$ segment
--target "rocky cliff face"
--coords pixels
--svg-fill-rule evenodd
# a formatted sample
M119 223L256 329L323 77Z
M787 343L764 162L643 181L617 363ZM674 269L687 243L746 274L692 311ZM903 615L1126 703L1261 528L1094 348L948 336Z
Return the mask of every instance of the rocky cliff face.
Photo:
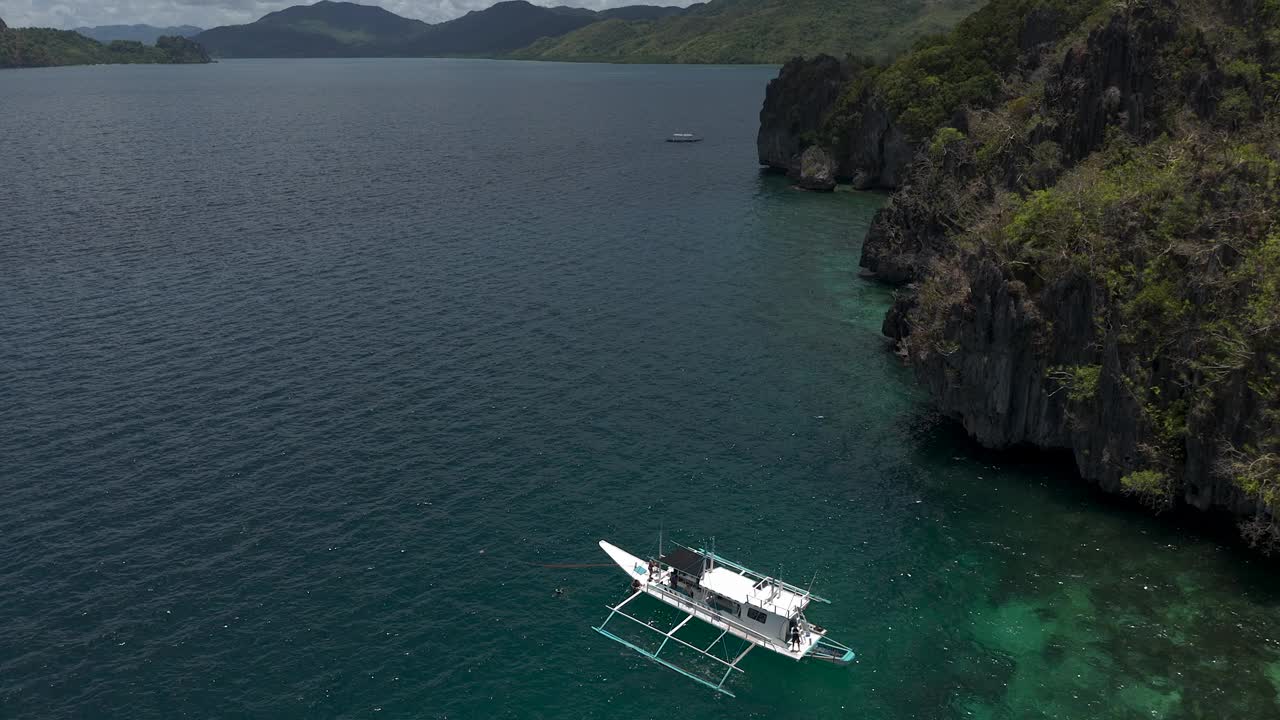
M1125 131L1133 137L1146 140L1159 130L1158 116L1166 95L1181 95L1181 88L1162 88L1157 73L1159 55L1177 32L1178 26L1169 15L1157 12L1154 6L1138 6L1130 13L1113 15L1105 26L1092 32L1085 46L1070 48L1046 87L1045 104L1064 121L1052 135L1066 157L1074 161L1084 157L1102 145L1109 127ZM1186 47L1194 52L1204 52L1194 41Z
M1172 94L1184 99L1201 115L1211 111L1215 84L1220 91L1223 80L1201 35L1183 47L1183 52L1201 59L1206 65L1183 83L1191 83L1191 92L1180 92L1175 88L1157 87L1157 56L1179 29L1168 15L1173 3L1163 0L1147 4L1135 3L1132 12L1113 14L1104 26L1091 32L1085 44L1066 47L1061 63L1044 82L1044 92L1033 100L1044 110L1044 118L1024 137L1006 139L1030 146L1050 142L1056 145L1057 164L1038 185L1049 186L1063 167L1071 167L1101 146L1109 129L1122 130L1139 140L1148 140L1163 129L1153 118ZM942 166L926 155L912 158L901 171L900 184L912 185L878 213L863 245L861 264L888 284L903 284L922 277L932 259L953 247L949 234L955 228L954 215L964 212L963 204L988 202L993 195L987 188L960 187L975 181L979 169L952 156L942 159ZM1047 10L1032 9L1020 34L1024 55L1021 82L1026 83L1040 65L1039 54L1053 55L1054 42L1045 40L1061 36L1044 28ZM1012 165L1002 168L1007 185L1022 168ZM959 114L950 123L968 130L969 114ZM1015 134L1018 129L1011 124L1001 129Z
M1044 121L1018 142L1030 145L1054 142L1060 166L1070 167L1101 146L1109 129L1124 130L1137 139L1149 139L1162 129L1152 117L1158 115L1161 103L1174 89L1157 87L1157 56L1179 29L1168 15L1155 12L1154 7L1170 8L1170 2L1135 4L1132 12L1113 15L1104 26L1091 32L1086 43L1066 48L1061 62L1046 79L1043 95L1034 99L1044 110ZM957 185L974 181L976 167L954 163L940 171L923 158L913 174L903 170L904 182L914 182L914 188L899 195L877 215L862 249L862 265L886 282L899 285L921 277L930 259L952 246L947 234L953 227L950 217L959 212L964 201L988 201L991 194L967 199ZM1045 29L1047 10L1032 10L1019 36L1025 56L1020 81L1026 83L1040 65L1039 54L1053 55L1054 42L1045 40L1061 35ZM1193 79L1192 105L1202 114L1210 109L1213 83L1221 84L1221 73L1207 67ZM1212 61L1201 35L1184 50ZM952 119L952 125L968 125L967 115ZM1039 183L1048 186L1056 176L1057 168ZM1021 168L1007 167L1006 174L1017 173Z
M1003 79L1012 92L966 111L917 150L899 191L878 215L864 243L862 264L883 280L903 285L884 325L943 412L959 421L974 439L990 447L1030 446L1071 451L1082 476L1109 491L1130 493L1159 508L1181 503L1238 514L1249 539L1280 548L1275 510L1280 509L1280 316L1280 136L1272 92L1280 89L1277 10L1254 0L1226 0L1210 7L1171 0L1136 0L1109 8L1072 34L1036 30L1061 3L1031 3L1018 42L1036 53Z
M814 144L814 140L823 125L826 115L838 100L848 81L847 68L837 59L827 55L820 55L812 59L796 58L785 64L777 77L768 84L764 104L761 111L757 144L760 164L784 172L798 172L801 155L807 147Z
M829 169L833 180L853 184L857 189L896 188L902 180L916 147L894 121L893 114L869 93L857 93L855 98L846 97L854 88L862 66L823 55L810 59L797 58L787 63L776 78L769 83L760 117L760 128L757 141L760 164L794 177L802 187L824 188L829 181L805 174L804 153L810 148L818 148L822 156L810 155L810 167ZM851 121L832 120L832 114L843 103L855 107Z
M989 448L1033 447L1070 450L1082 477L1110 492L1127 492L1124 477L1157 466L1174 495L1151 499L1160 507L1182 502L1202 510L1218 508L1244 517L1270 511L1224 467L1231 461L1227 448L1256 445L1275 423L1267 414L1267 400L1250 389L1252 372L1233 372L1206 400L1203 386L1187 385L1172 358L1158 359L1136 374L1133 367L1141 354L1117 332L1098 333L1094 323L1109 302L1104 290L1086 276L1061 277L1036 293L1006 275L992 257L969 257L961 281L966 302L947 311L940 333L941 348L927 349L909 325L885 326L899 338L920 382L928 388L940 411L960 422L971 437ZM1186 426L1170 443L1154 421L1151 394L1163 401L1155 410L1207 401L1201 412L1185 418ZM1072 400L1070 381L1056 376L1070 368L1096 368L1096 387L1079 400ZM915 299L910 291L902 296L890 317L911 317ZM1250 365L1265 365L1273 348L1252 354ZM1148 386L1136 389L1130 379L1137 374Z
M860 112L857 121L847 126L835 138L835 152L838 158L838 174L858 189L896 189L901 185L912 158L918 146L897 123L894 114L880 101L870 96L859 99Z

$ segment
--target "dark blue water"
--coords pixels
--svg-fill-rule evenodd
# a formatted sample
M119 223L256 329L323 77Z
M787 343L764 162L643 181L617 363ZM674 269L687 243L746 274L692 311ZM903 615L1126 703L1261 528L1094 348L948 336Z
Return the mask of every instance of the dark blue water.
M425 60L229 62L206 67L98 67L0 73L0 689L3 717L660 717L678 709L700 717L1022 718L1268 716L1280 711L1280 589L1254 560L1098 499L1055 466L998 464L937 423L877 332L889 292L855 278L858 243L882 196L800 194L754 166L756 115L772 68L632 67ZM715 539L720 552L814 586L836 604L809 613L860 652L852 668L804 665L754 654L728 700L646 662L589 630L625 589L620 572L545 568L543 564L605 562L596 540L650 552L660 527L679 540ZM660 140L675 129L703 133L706 143L674 146Z

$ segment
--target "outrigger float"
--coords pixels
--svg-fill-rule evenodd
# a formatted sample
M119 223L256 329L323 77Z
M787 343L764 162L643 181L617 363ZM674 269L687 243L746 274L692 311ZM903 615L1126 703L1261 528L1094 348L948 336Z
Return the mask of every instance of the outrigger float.
M658 663L725 695L734 696L725 686L734 672L742 673L739 664L753 648L760 647L797 661L809 658L841 665L849 665L856 657L852 649L827 637L827 629L808 621L803 613L812 600L827 604L831 602L801 588L751 570L708 551L677 545L675 550L646 561L602 540L598 545L631 577L631 593L617 605L609 606L610 613L595 631ZM665 631L622 610L640 595L648 595L684 614L684 618ZM701 677L660 655L672 643L719 663L710 679ZM656 650L649 651L606 628L618 616L657 634L662 639ZM696 646L676 635L694 617L710 625L721 634L707 647ZM712 652L729 635L746 642L741 653L722 657Z

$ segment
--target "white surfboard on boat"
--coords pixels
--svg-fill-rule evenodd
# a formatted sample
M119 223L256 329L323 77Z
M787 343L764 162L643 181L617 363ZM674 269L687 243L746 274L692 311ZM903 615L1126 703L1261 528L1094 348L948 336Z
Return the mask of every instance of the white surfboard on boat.
M601 539L599 545L613 561L632 577L643 582L647 582L648 570L648 563L640 558L625 551Z

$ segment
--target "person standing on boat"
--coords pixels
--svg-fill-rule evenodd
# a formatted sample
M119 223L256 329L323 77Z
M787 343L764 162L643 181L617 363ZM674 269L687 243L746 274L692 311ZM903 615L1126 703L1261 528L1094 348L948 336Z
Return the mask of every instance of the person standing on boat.
M801 644L801 638L800 629L797 622L794 618L790 620L789 633L790 641L796 651L799 651Z

